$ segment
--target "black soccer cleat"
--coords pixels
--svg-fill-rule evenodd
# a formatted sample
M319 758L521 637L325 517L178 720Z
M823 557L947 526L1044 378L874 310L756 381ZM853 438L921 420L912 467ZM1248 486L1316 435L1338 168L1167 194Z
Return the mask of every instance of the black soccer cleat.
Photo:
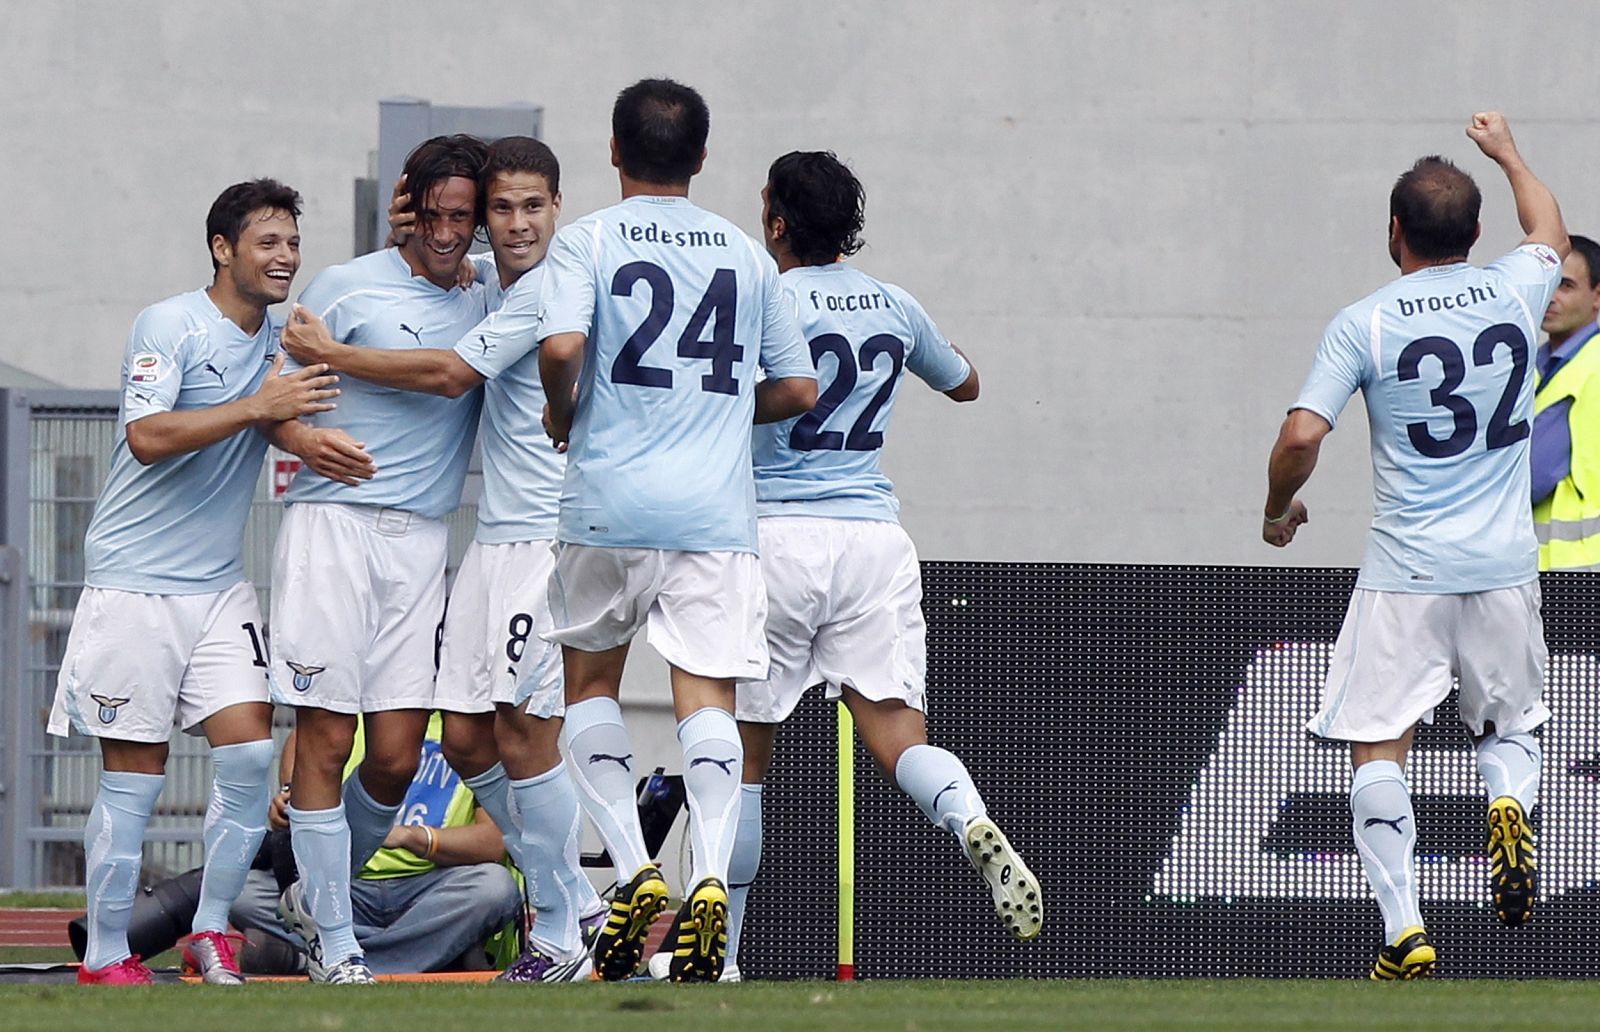
M595 941L594 952L594 971L602 980L621 981L634 975L642 959L646 939L653 922L666 908L668 901L668 887L657 866L647 864L625 885L619 887L612 899L606 921Z
M1403 930L1394 943L1381 948L1376 962L1369 976L1373 980L1413 980L1432 976L1436 972L1437 954L1424 929L1418 926L1412 926Z
M668 980L674 982L717 982L722 976L727 945L728 894L723 882L715 877L707 877L699 882L683 905L674 926L675 935L671 940L671 958L668 970Z
M1490 861L1490 890L1496 913L1503 924L1514 928L1531 921L1537 890L1535 843L1533 832L1519 803L1511 796L1496 798L1490 805L1487 814L1487 851Z

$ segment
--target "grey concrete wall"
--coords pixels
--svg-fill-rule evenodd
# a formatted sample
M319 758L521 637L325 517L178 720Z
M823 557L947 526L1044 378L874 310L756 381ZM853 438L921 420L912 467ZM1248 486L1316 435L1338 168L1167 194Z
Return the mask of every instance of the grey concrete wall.
M304 284L318 268L350 256L352 179L366 172L380 97L411 93L446 104L543 103L548 139L566 164L565 209L572 216L615 199L606 150L609 105L617 89L643 74L672 74L701 88L714 110L710 158L694 197L755 231L765 164L788 148L830 147L854 164L870 191L864 268L911 289L983 370L984 398L961 409L926 391L908 391L898 408L886 462L903 495L906 522L927 557L1022 560L1353 564L1368 515L1365 440L1359 413L1336 433L1307 497L1314 519L1291 552L1272 552L1256 539L1265 454L1328 317L1393 274L1383 248L1388 184L1419 153L1444 152L1479 176L1487 197L1481 259L1517 241L1508 190L1460 131L1474 108L1506 109L1529 160L1556 190L1575 229L1600 229L1591 171L1600 165L1592 93L1582 86L1597 49L1586 3L1155 1L1138 2L629 2L582 0L455 5L396 2L5 2L0 51L0 182L8 213L0 256L0 359L75 386L111 386L128 322L143 305L207 280L202 217L218 189L247 175L276 174L306 194Z

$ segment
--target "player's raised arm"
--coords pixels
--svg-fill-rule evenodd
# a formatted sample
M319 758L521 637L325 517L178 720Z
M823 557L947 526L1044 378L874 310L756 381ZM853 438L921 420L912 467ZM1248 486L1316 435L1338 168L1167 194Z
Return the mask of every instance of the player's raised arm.
M1549 189L1531 172L1519 152L1504 116L1500 112L1475 113L1466 132L1485 155L1498 164L1506 175L1514 195L1519 222L1525 233L1524 243L1539 243L1549 245L1563 258L1570 252L1571 246L1558 203Z
M393 349L352 346L335 340L322 319L305 307L296 304L283 332L283 346L290 355L301 363L321 363L339 372L386 387L456 398L482 385L484 377L464 361L453 348L409 348Z

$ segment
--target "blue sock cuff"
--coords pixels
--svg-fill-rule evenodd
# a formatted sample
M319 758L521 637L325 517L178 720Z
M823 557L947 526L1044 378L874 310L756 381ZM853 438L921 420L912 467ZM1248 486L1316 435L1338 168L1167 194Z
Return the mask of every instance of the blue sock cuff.
M148 817L152 812L165 780L165 774L150 774L122 771L102 771L99 780L99 790L107 805L114 805L120 809Z
M599 696L568 705L565 710L565 731L569 733L574 723L580 723L584 726L591 726L603 724L623 724L622 711L618 700L605 696Z
M258 782L266 784L276 748L271 738L216 747L211 750L216 780L220 782L243 785L251 785Z
M512 779L510 783L513 788L530 788L556 780L567 775L567 765L564 758L553 767L545 771L527 778Z
M475 791L482 788L490 786L497 782L506 778L506 773L502 763L497 762L491 767L480 773L471 777L461 779L463 784Z
M365 788L358 770L353 772L344 782L341 793L344 806L348 807L352 804L368 813L387 817L398 811L399 805L387 806L375 800Z
M331 808L318 810L305 810L297 809L292 804L286 807L286 811L292 825L306 827L343 824L345 820L344 808L341 804Z
M1363 764L1355 770L1350 791L1351 797L1362 789L1381 782L1396 782L1409 793L1409 786L1399 765L1390 760L1376 760Z
M752 796L759 800L762 794L763 785L760 783L745 783L741 785L741 793Z
M721 733L723 724L734 729L734 740L739 740L737 732L737 723L732 713L717 707L704 707L693 712L677 724L677 732L680 740L693 728L693 733L701 737L727 739L727 734Z
M905 783L907 763L915 763L915 756L920 755L920 751L933 749L934 747L926 743L918 743L905 749L896 763L895 772L895 781L897 785L903 788Z

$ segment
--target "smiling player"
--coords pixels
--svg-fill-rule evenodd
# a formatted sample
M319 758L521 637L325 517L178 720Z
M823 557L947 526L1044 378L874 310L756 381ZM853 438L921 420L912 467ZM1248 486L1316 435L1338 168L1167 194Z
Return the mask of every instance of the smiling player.
M508 849L522 871L534 917L527 951L501 977L510 981L563 981L588 972L580 925L594 932L604 908L578 864L579 805L558 746L564 703L559 649L539 637L551 628L547 593L564 460L545 440L539 421L546 401L538 377L537 332L542 320L544 261L560 210L559 163L546 145L528 137L506 137L491 143L481 179L484 219L495 260L480 267L491 314L450 348L390 350L352 347L333 341L314 315L298 310L285 335L287 350L305 362L326 362L346 374L395 388L452 396L486 385L481 431L484 480L476 537L463 559L446 611L434 705L444 712L443 749L447 759L505 834Z

